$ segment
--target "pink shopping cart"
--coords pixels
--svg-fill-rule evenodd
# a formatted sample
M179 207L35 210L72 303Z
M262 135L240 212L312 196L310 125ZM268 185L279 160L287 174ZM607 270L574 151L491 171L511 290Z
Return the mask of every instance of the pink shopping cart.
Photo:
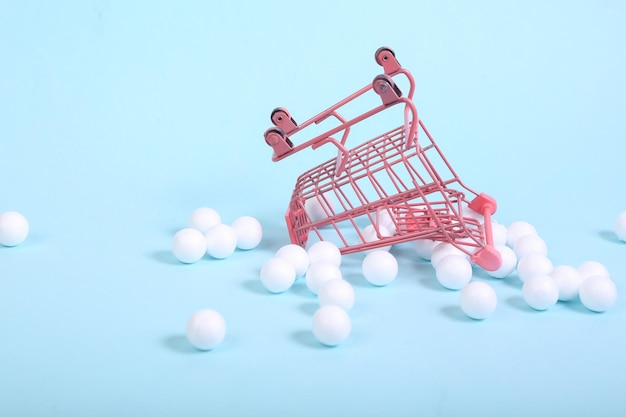
M375 52L375 61L384 68L384 73L375 77L373 82L298 126L286 108L277 108L271 114L271 120L274 125L265 132L265 140L273 149L272 161L277 161L307 148L316 149L324 145L336 146L337 156L301 174L296 182L286 214L287 227L292 242L305 248L312 234L319 240L333 240L344 254L384 247L395 244L422 239L447 242L467 254L474 263L489 271L499 269L502 260L493 243L491 216L496 210L496 200L483 193L477 193L463 184L420 119L413 98L415 83L412 74L401 66L390 48L382 47ZM398 105L403 119L402 124L354 147L348 148L347 143L351 128ZM337 111L370 91L374 91L380 98L381 104L352 118L346 118ZM297 145L291 140L295 135L311 126L320 124L334 118L338 123L322 133ZM409 83L409 92L405 97L394 79L402 75Z

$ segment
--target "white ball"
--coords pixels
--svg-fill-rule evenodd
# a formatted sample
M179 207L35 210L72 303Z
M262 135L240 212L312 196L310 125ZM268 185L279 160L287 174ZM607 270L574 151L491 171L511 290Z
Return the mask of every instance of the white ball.
M522 282L535 275L547 275L553 270L553 263L549 258L541 254L529 254L519 259L517 267L517 275Z
M296 277L296 273L291 263L289 263L285 258L274 257L265 262L260 271L260 279L263 286L269 291L273 293L281 293L286 291L291 288L295 281Z
M342 256L340 251L338 247L333 243L328 241L318 241L312 245L308 250L309 262L311 265L315 263L322 262L328 262L333 264L337 266L341 265Z
M173 254L180 262L187 263L192 263L196 262L202 258L206 251L206 240L204 235L198 230L191 228L184 228L176 233L173 238L171 243L171 247Z
M377 224L384 226L392 235L396 232L396 224L393 215L387 210L382 210L376 213L376 220Z
M536 275L527 279L522 286L522 296L526 303L532 308L536 310L545 310L553 306L557 302L559 295L559 288L552 278L548 275Z
M507 245L513 248L515 244L520 237L529 234L537 234L535 227L529 223L524 221L516 221L509 225L507 229Z
M461 289L469 283L472 277L472 267L470 262L464 257L456 255L447 255L438 264L435 270L437 279L441 285L448 289L455 290Z
M223 224L212 226L205 234L206 240L206 253L210 256L217 259L223 259L233 254L237 245L237 236L234 230L230 226Z
M431 255L431 262L432 266L436 269L440 261L445 257L449 255L455 255L467 258L469 256L462 251L450 243L446 242L439 242L433 249Z
M339 306L333 305L326 305L319 308L314 315L312 321L312 331L315 338L321 343L328 346L336 346L343 342L349 335L351 331L351 321L347 312Z
M547 246L545 242L542 238L535 234L530 234L519 237L513 247L517 257L520 259L527 255L532 254L536 254L547 255L548 251Z
M249 216L243 216L238 218L231 224L231 228L234 230L237 237L237 248L244 250L249 250L257 247L261 241L263 236L263 231L261 223L256 218Z
M394 280L398 273L398 263L394 255L389 252L382 250L377 250L371 252L366 255L362 262L362 274L369 283L376 286L385 286Z
M583 281L592 276L604 276L610 278L610 274L608 270L602 263L595 261L586 261L581 264L577 268L581 275Z
M502 246L507 244L507 229L505 225L496 222L492 222L492 234L493 238L494 246Z
M335 279L342 279L342 274L340 268L334 264L329 262L318 262L310 265L305 275L305 280L307 288L314 294L318 294L319 290L327 281Z
M221 314L216 311L209 309L202 309L193 314L187 322L186 331L187 338L194 347L200 350L211 350L221 344L225 336L226 330L225 322Z
M305 210L313 222L325 219L333 215L333 204L332 200L323 195L321 196L316 196L306 201L305 206Z
M309 266L309 256L306 250L300 246L295 244L287 244L278 249L274 256L286 259L295 269L297 276L303 276L306 272Z
M355 292L352 286L348 281L341 279L331 279L333 280L326 281L320 288L318 292L318 301L320 306L329 305L336 305L347 311L353 307L355 300Z
M617 297L617 290L614 282L609 278L605 276L592 276L584 280L581 284L579 290L579 295L581 303L588 309L595 312L603 312L607 310L615 304Z
M582 280L580 273L576 268L566 265L561 265L553 268L549 274L553 279L559 289L559 301L569 301L577 297Z
M440 243L440 242L429 239L419 239L414 241L414 248L416 252L419 257L425 260L431 260L432 251L436 245Z
M189 220L188 227L196 229L203 233L205 233L212 227L221 223L221 218L218 212L211 208L206 207L202 207L193 211L191 215Z
M378 226L378 233L374 225L367 225L361 232L363 236L364 241L369 243L370 242L375 242L382 239L382 238L389 237L393 235L385 226L381 225ZM374 249L375 250L384 250L388 251L391 247L391 245L386 246ZM381 238L378 237L378 234L380 234Z
M517 262L517 258L514 251L509 247L505 245L498 245L494 248L500 253L502 262L500 267L494 271L486 271L488 275L489 275L495 278L504 278L510 275L516 268Z
M0 244L6 246L15 246L23 242L27 238L29 231L29 224L26 218L21 214L15 211L8 211L0 214Z
M493 288L488 284L483 282L475 281L468 284L460 291L460 306L462 310L468 317L479 320L488 317L495 311L497 304L497 297Z
M614 232L619 240L621 241L625 241L626 243L626 211L620 213L615 220L614 225Z

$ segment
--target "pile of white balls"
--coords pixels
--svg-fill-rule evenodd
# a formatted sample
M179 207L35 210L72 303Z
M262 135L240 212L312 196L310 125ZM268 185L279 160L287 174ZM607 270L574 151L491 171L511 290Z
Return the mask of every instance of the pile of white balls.
M27 238L29 231L29 224L26 218L18 212L14 211L7 211L0 214L0 245L11 247L19 245Z
M494 244L502 259L502 264L496 271L486 271L493 278L504 278L517 271L517 276L522 282L522 297L528 306L536 310L547 310L559 301L566 302L579 298L584 307L595 312L605 312L616 302L617 291L608 271L604 265L595 261L584 262L576 268L568 265L554 266L548 255L547 244L539 235L533 225L524 221L518 221L506 226L496 223L492 224ZM496 292L488 283L472 281L473 273L470 257L450 243L427 240L419 240L414 243L417 254L424 259L430 260L435 270L436 278L443 287L453 290L460 290L460 307L467 316L476 319L484 319L495 311L497 304ZM623 215L624 230L626 235L626 214Z
M189 219L188 227L181 229L174 235L171 245L172 253L180 262L188 264L194 263L203 258L205 254L214 259L224 259L232 255L236 249L249 250L258 246L263 236L262 226L256 218L249 216L242 216L233 221L230 225L222 223L222 218L214 208L202 207L193 211Z

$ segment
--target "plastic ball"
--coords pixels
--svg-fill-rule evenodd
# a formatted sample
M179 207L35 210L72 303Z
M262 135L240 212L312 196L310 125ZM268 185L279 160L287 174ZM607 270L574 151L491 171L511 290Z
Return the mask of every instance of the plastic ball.
M532 308L536 310L546 310L557 303L559 295L559 288L552 278L548 275L536 275L527 279L522 286L522 296L526 303Z
M347 311L336 305L326 305L319 308L314 315L312 321L312 331L315 338L322 344L333 347L338 345L347 339L351 331L351 321Z
M328 262L333 264L337 266L341 265L342 256L340 251L338 247L333 243L328 241L319 241L310 246L307 252L309 256L309 262L311 265L315 263L322 262Z
M319 290L327 281L335 279L342 279L342 273L338 266L329 262L318 262L310 265L305 275L305 280L307 288L314 294L318 294Z
M375 242L385 237L389 237L393 235L385 226L381 225L378 226L378 232L373 225L367 225L362 231L363 238L365 242ZM392 245L380 247L373 250L384 250L389 251ZM380 233L381 238L377 237Z
M467 258L469 256L462 251L450 243L444 242L439 242L433 249L431 255L431 263L436 270L439 262L445 257L449 255L455 255Z
M505 225L492 221L492 234L494 246L502 246L507 244L507 229Z
M519 237L530 234L537 234L535 227L529 223L524 221L518 221L511 223L507 229L507 245L513 248Z
M260 271L260 279L263 286L269 291L273 293L281 293L286 291L291 288L295 281L296 277L296 272L292 264L287 261L286 259L278 257L274 257L265 262Z
M222 259L226 258L234 253L237 243L237 236L234 230L229 226L224 224L220 224L210 228L205 234L206 242L206 251L209 256L218 259Z
M297 276L303 276L306 272L309 266L309 255L305 249L298 245L294 244L287 244L278 249L274 256L286 259L294 268L296 272Z
M308 214L312 221L317 221L325 219L333 215L333 204L331 200L324 196L316 196L306 201L305 206L305 210Z
M604 312L614 305L617 299L617 290L614 282L609 278L605 276L590 276L581 283L579 290L579 295L581 303L588 309L595 312Z
M608 270L602 263L595 261L586 261L581 264L577 268L581 275L583 281L592 276L604 276L610 278L610 274Z
M547 246L545 242L542 238L535 234L530 234L519 237L513 247L517 257L520 259L527 255L532 254L536 254L547 255L548 251Z
M398 273L398 263L395 257L389 252L382 250L379 250L368 253L362 262L362 274L369 283L376 286L385 286L394 280Z
M559 289L559 295L558 299L561 301L569 301L577 297L582 280L581 276L577 269L571 266L565 265L561 265L553 268L549 274L557 285Z
M203 233L205 233L212 227L221 223L221 217L217 211L211 208L206 207L202 207L193 211L191 215L189 220L188 227L196 229Z
M483 319L491 315L495 310L497 306L497 297L493 288L487 283L477 281L475 282L471 282L464 287L460 293L460 305L461 309L468 317L479 320Z
M376 213L376 220L377 224L383 226L393 235L396 231L396 224L393 215L387 210L382 210Z
M225 336L226 330L226 324L221 314L216 311L209 309L202 309L193 314L187 322L186 331L187 338L194 347L200 350L211 350L221 344Z
M24 241L27 237L29 232L29 224L26 218L21 213L14 211L8 211L0 214L0 245L9 246L9 247L18 245Z
M419 239L414 241L414 248L416 252L419 257L425 260L431 260L432 252L435 246L439 244L440 242L429 239Z
M615 220L614 225L614 232L617 237L620 241L625 241L626 243L626 211L620 213Z
M470 281L473 273L471 263L464 257L456 255L447 255L438 264L435 270L436 277L440 284L446 288L453 290L457 290L466 286Z
M489 275L495 278L504 278L510 275L516 268L517 262L517 258L514 251L509 247L505 245L499 245L494 248L500 253L502 262L500 267L494 271L486 271L488 275Z
M204 256L207 247L205 237L201 232L196 229L190 228L184 228L176 233L173 238L171 244L172 253L178 261L189 264L196 262Z
M262 240L263 234L263 229L261 223L256 218L249 216L243 216L236 219L231 225L231 227L234 231L237 237L237 248L244 250L248 250L256 248Z
M530 277L537 275L547 275L553 270L553 263L547 256L540 254L530 254L519 259L517 267L517 274L520 280L524 282Z
M336 305L347 311L353 307L355 300L355 292L352 286L348 281L341 279L331 279L333 280L326 281L320 288L318 292L318 301L320 306L329 305Z

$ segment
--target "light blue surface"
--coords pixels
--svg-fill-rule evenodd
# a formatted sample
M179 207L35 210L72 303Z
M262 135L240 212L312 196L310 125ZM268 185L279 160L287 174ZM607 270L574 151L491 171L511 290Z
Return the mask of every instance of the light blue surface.
M492 415L613 416L626 414L625 249L611 234L614 217L626 208L625 185L626 8L622 2L455 2L371 1L298 3L248 2L5 2L0 7L0 211L19 210L31 221L31 235L21 247L0 248L0 413L5 416L409 415L418 416ZM547 241L553 263L576 265L591 259L606 263L620 291L617 304L605 314L591 314L576 301L536 313L523 304L518 279L491 280L500 301L495 315L480 323L464 318L458 307L458 293L440 288L428 263L418 261L410 245L395 247L401 275L386 288L373 288L359 274L359 255L344 257L343 273L357 290L351 337L339 348L325 349L312 338L309 324L317 302L300 281L288 294L270 295L258 283L258 268L288 237L282 218L297 174L321 162L322 151L306 151L275 164L263 137L273 107L285 106L301 122L366 84L380 71L372 55L383 44L393 47L399 60L417 79L416 103L427 126L465 183L498 199L499 222L530 221ZM179 265L168 250L173 232L185 226L192 209L213 206L228 223L243 214L259 217L265 228L265 238L260 248L220 261L205 259L193 265ZM228 328L224 344L212 352L194 352L184 337L185 322L194 311L207 307L223 312Z

